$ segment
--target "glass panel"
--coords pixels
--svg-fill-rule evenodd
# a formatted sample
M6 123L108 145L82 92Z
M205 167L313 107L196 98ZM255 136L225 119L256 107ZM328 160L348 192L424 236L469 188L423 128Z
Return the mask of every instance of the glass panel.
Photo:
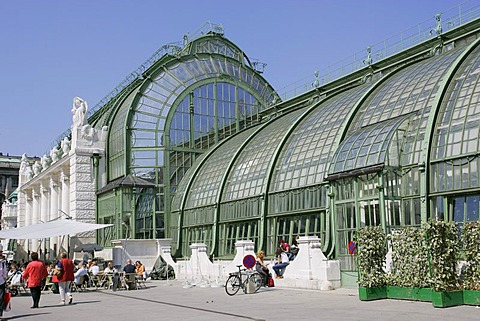
M366 84L339 94L319 105L300 123L296 127L294 131L289 137L279 156L278 160L275 165L275 170L271 190L276 191L286 190L301 187L300 180L294 179L298 177L292 175L296 169L308 169L308 184L316 184L321 183L326 175L326 169L335 150L333 145L338 135L344 118L356 102L369 87L370 85Z
M274 156L274 154L285 135L285 130L303 114L306 110L302 109L285 115L276 119L254 136L242 150L231 170L228 177L223 199L226 200L248 197L260 194L266 187L264 186L267 173L271 160Z

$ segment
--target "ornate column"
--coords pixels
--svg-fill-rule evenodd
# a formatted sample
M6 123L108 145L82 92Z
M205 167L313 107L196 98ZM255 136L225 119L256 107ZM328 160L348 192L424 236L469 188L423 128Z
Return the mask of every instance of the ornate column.
M50 215L49 220L54 220L58 218L60 213L59 212L59 204L60 198L59 200L58 186L57 182L52 178L50 178ZM50 255L49 259L53 259L57 254L56 251L58 248L58 237L55 236L50 238L50 250L49 248Z
M49 190L42 182L40 185L41 200L40 203L40 218L41 222L45 223L48 222L49 212Z
M61 181L61 200L62 198L61 207L61 211L67 214L68 215L70 215L70 183L69 176L67 176L62 170L60 179Z
M40 217L41 223L48 223L50 199L49 198L49 190L44 183L41 183L40 186L41 198L40 213ZM42 251L41 256L44 260L47 258L47 253L49 245L46 241L50 239L42 239L41 242L41 247Z
M40 202L39 200L40 196L38 192L34 189L32 189L32 208L31 225L40 223L39 222L40 216ZM33 239L32 242L32 246L31 251L37 251L38 249L39 242L37 239Z
M62 170L60 178L61 184L61 212L64 212L59 214L60 216L64 215L63 213L65 213L70 216L70 180L68 175L63 171ZM62 247L65 250L69 249L68 248L68 241L69 243L68 237L59 237L58 240L58 249L59 253Z
M26 206L25 207L24 226L26 226L31 225L33 212L33 199L31 191L25 191ZM27 239L26 241L25 239L24 249L27 253L32 250L31 249L31 241Z

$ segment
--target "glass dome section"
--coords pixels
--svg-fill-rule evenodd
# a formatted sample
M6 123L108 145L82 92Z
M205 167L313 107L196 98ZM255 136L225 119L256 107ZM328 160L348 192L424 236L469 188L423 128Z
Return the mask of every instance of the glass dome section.
M299 117L305 112L306 108L305 108L286 114L272 121L250 140L242 150L229 173L222 201L228 201L236 199L249 197L262 194L265 189L265 182L270 163L275 156L274 154L284 137L289 127L296 122Z
M387 153L395 132L404 121L405 117L397 117L397 118L374 124L358 130L342 141L335 153L332 160L329 174L339 173L386 163Z
M208 157L208 161L204 163L194 180L193 184L188 192L185 208L190 208L211 205L216 203L218 197L219 189L226 171L234 154L239 150L241 145L256 131L258 127L253 127L241 132L229 139L228 144L224 144L217 149Z
M118 109L109 128L108 150L109 158L108 156L109 164L108 168L109 172L109 179L112 180L120 177L126 175L126 167L125 160L127 156L125 147L126 143L126 119L132 102L137 91L132 91Z
M367 126L403 115L415 112L419 112L413 120L406 135L405 142L401 159L401 164L405 166L416 164L420 161L420 155L422 151L424 138L429 114L431 107L441 83L447 73L450 66L463 50L461 49L452 49L450 51L406 67L399 71L389 78L372 94L370 99L362 106L356 117L350 130L352 132L361 128Z
M350 110L360 98L368 89L371 85L363 85L339 94L322 103L302 121L298 124L282 149L275 167L272 183L270 187L270 192L280 191L302 187L307 185L318 184L322 182L326 174L330 160L335 150L334 143L338 135L341 135L340 130L346 116Z
M435 148L432 157L433 160L445 158L459 157L476 153L479 149L480 106L479 102L480 98L480 48L477 48L474 52L470 54L468 59L463 65L461 72L458 72L451 86L448 97L442 105L434 138L434 144Z
M447 191L478 187L480 183L479 174L480 161L477 155L480 148L479 130L480 126L480 76L480 46L472 52L462 64L451 83L446 96L441 105L433 137L433 146L431 154L432 172L431 179L433 192Z

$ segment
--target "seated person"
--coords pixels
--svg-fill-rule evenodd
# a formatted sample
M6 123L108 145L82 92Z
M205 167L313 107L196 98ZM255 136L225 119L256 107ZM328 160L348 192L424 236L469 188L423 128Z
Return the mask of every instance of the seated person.
M97 261L93 261L88 271L90 273L94 276L96 276L100 271L100 270L96 262Z
M114 267L112 262L108 262L107 267L104 269L104 273L107 274L111 274L118 273L117 269Z
M123 270L125 273L135 273L136 271L136 267L132 264L132 260L128 258L127 263L124 267Z
M111 262L112 261L108 262L107 266L104 270L104 273L110 276L112 284L111 283L113 292L114 291L118 288L119 280L118 270L114 267L113 263ZM112 276L113 274L113 278Z
M84 262L80 262L77 267L77 271L74 274L74 280L75 284L80 285L80 280L83 275L84 279L88 274L88 272L86 268L83 263Z
M271 275L268 268L266 263L264 261L264 254L263 250L259 250L257 254L256 263L256 270L261 274L263 282L263 286L267 286L269 278L271 278Z
M15 264L11 264L10 268L7 274L8 277L12 277L11 276L16 274L17 272L17 266Z
M276 274L276 278L282 278L287 266L289 265L289 259L287 253L278 249L277 252L277 263L272 267Z
M279 241L279 245L278 248L285 252L289 259L290 260L292 260L293 255L290 252L290 245L282 239Z
M145 269L141 262L140 261L136 261L135 263L136 271L136 277L139 279L145 279Z
M299 236L297 234L294 238L290 247L290 254L291 252L290 260L293 260L296 256L298 253L299 249L298 240Z

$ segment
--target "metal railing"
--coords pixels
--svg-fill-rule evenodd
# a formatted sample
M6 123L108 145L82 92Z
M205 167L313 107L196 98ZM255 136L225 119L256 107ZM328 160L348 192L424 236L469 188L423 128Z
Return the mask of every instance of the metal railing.
M284 87L277 91L282 99L285 100L295 97L315 87L321 86L348 74L352 73L373 63L380 61L425 41L436 37L445 32L456 28L480 17L480 6L477 1L467 1L455 7L436 15L429 19L420 23L413 27L383 41L374 45L368 46L366 50L358 52L353 55L325 68L320 71L316 71L313 76L307 76L295 82Z

